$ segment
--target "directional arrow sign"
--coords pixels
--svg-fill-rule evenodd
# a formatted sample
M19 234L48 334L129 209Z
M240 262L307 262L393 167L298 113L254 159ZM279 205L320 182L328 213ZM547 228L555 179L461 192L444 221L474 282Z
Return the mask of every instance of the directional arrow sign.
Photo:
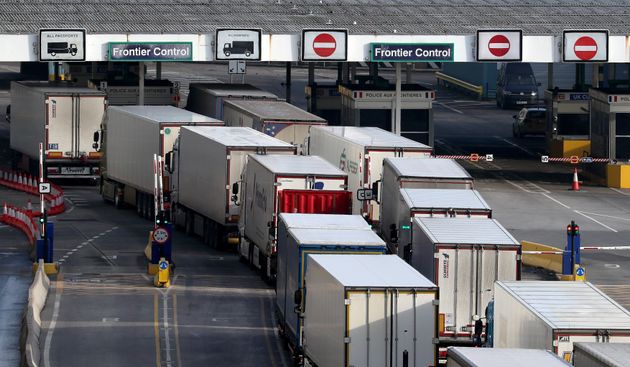
M522 30L479 30L477 33L477 61L522 61Z
M568 62L604 62L608 61L608 30L585 30L583 31L573 30L571 31L564 31L563 36L563 61Z

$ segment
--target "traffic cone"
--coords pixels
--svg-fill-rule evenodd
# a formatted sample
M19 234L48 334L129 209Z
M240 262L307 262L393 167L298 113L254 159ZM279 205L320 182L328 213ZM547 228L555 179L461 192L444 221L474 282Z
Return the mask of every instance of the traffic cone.
M573 179L572 185L570 190L575 191L580 191L580 186L578 178L577 168L574 168Z

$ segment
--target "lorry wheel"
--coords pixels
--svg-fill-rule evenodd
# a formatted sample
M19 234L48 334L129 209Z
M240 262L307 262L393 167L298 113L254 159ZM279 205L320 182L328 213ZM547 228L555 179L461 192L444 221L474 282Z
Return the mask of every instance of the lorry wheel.
M143 202L142 197L142 193L137 192L136 197L136 211L138 215L138 216L142 217L142 208Z
M231 53L230 51L224 51L225 56L228 57L232 54Z
M186 211L185 214L185 234L189 236L192 235L193 231L193 216L191 212L190 211Z
M246 51L245 54L246 57L248 57L252 54L251 53L250 51Z

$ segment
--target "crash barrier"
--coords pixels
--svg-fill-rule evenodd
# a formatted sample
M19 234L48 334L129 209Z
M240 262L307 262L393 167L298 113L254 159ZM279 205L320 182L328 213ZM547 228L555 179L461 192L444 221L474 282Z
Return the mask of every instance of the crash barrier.
M26 327L26 335L25 344L23 348L27 366L31 367L35 367L39 366L41 354L40 345L41 325L42 327L41 312L45 305L50 286L50 281L44 270L44 261L40 260L37 272L35 274L33 282L29 289L28 296L28 302L25 319Z
M36 217L36 213L27 209L14 207L13 205L8 205L4 203L0 217L0 222L16 228L23 232L27 237L32 247L39 236L39 226Z
M468 160L472 162L484 161L491 162L494 160L493 154L488 154L482 155L475 153L473 153L469 155L432 155L433 158L451 159L458 160Z
M541 155L541 163L569 163L573 164L588 163L586 164L595 163L615 163L615 161L607 158L580 157L579 156L563 157L550 157L546 155Z
M28 174L0 169L0 184L7 187L33 195L39 195L38 184L37 178ZM55 184L50 183L50 193L44 195L44 197L48 207L48 215L56 215L62 213L65 209L64 194L62 188ZM38 216L42 214L36 211L33 215Z
M522 263L529 266L538 267L552 271L558 274L562 274L562 250L554 247L538 243L527 241L521 241L522 251Z
M464 81L440 72L436 72L435 75L437 80L437 84L443 86L448 87L452 86L463 89L476 95L479 100L483 99L484 91L483 86L478 86Z

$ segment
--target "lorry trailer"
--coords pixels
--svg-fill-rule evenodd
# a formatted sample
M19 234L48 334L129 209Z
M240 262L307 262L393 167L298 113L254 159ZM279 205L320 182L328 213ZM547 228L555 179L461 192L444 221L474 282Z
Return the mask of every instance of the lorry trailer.
M404 188L426 188L449 189L473 189L474 179L465 169L454 160L441 158L421 159L405 157L387 158L383 160L382 179L380 190L375 190L374 196L380 203L380 213L381 217L379 231L389 244L391 243L390 230L398 217L398 207L399 189Z
M475 321L485 314L486 307L493 297L493 283L498 280L520 280L521 255L521 246L499 222L493 219L449 218L429 218L415 217L412 224L411 243L405 244L399 254L410 264L438 286L440 293L440 304L439 311L440 323L439 336L441 345L469 345L473 343Z
M590 342L578 342L573 344L573 365L576 367L623 367L630 365L630 343L612 343Z
M504 348L482 348L460 347L449 347L447 354L447 367L531 367L535 366L546 367L569 367L570 365L551 352L542 350L530 349Z
M492 212L490 207L477 190L453 189L404 189L399 189L398 201L393 203L396 207L395 221L387 227L387 235L388 246L391 252L400 256L398 245L411 243L411 226L414 218L418 217L465 218L491 218Z
M630 343L630 312L590 283L582 282L524 281L526 282L500 281L495 283L494 289L493 342L496 348L525 348L551 350L569 363L573 362L574 342L623 343Z
M241 194L237 188L249 154L280 154L295 155L295 149L292 145L247 127L195 126L184 126L180 131L180 135L174 147L174 155L170 167L172 174L173 223L184 227L189 234L195 233L201 236L206 244L216 247L223 247L227 240L235 240L238 244L238 225Z
M309 154L319 155L348 174L349 190L353 192L353 214L363 215L370 223L379 221L379 202L370 199L373 188L378 190L384 159L390 157L429 157L432 151L431 147L380 129L371 127L329 126L327 127L311 127L309 142Z
M138 81L109 80L91 79L87 82L89 88L101 90L107 94L108 101L108 105L112 106L129 105L139 105L139 90ZM179 91L170 80L162 80L146 79L144 82L144 105L171 105L177 107L179 102Z
M260 99L279 100L278 96L269 92L261 90L251 85L247 84L211 83L191 83L189 87L189 93L186 106L187 110L222 120L224 113L224 101L228 100L255 99Z
M93 145L93 133L99 129L107 103L106 94L87 88L74 87L70 84L40 81L19 81L11 83L11 107L10 146L14 153L12 164L14 169L20 169L38 175L39 149L38 143L42 142L46 160L46 175L49 179L66 178L82 178L97 179L99 175L99 163L101 155Z
M308 255L308 267L306 271L306 288L304 316L304 356L311 364L320 367L361 366L423 367L437 366L436 338L438 293L437 286L395 255Z
M351 194L347 189L348 175L318 156L252 155L248 161L243 175L242 190L245 196L242 200L239 227L241 238L239 249L240 255L250 263L261 270L264 278L271 280L275 277L278 214L286 213L350 214Z
M170 106L111 106L107 110L102 126L102 151L104 156L101 166L101 193L104 199L113 202L118 209L125 204L136 207L139 215L149 219L153 216L154 176L153 159L156 154L164 159L171 150L182 126L196 125L219 126L223 124L221 121ZM164 175L165 201L169 201L170 177L166 169Z
M304 303L296 304L294 299L295 291L304 291L304 275L307 259L306 255L314 253L361 253L382 254L386 252L385 244L372 230L368 223L359 215L313 214L283 213L279 215L278 230L278 242L276 296L276 310L280 329L287 338L292 349L299 355L301 351L302 320L296 311L304 308ZM289 231L298 229L314 229L323 235L313 238L314 231Z
M328 124L325 119L305 111L298 107L284 101L265 99L266 100L253 99L242 100L228 100L224 101L224 119L227 126L240 126L251 127L266 134L295 145L298 149L298 154L305 154L306 151L305 146L311 126L320 126Z

